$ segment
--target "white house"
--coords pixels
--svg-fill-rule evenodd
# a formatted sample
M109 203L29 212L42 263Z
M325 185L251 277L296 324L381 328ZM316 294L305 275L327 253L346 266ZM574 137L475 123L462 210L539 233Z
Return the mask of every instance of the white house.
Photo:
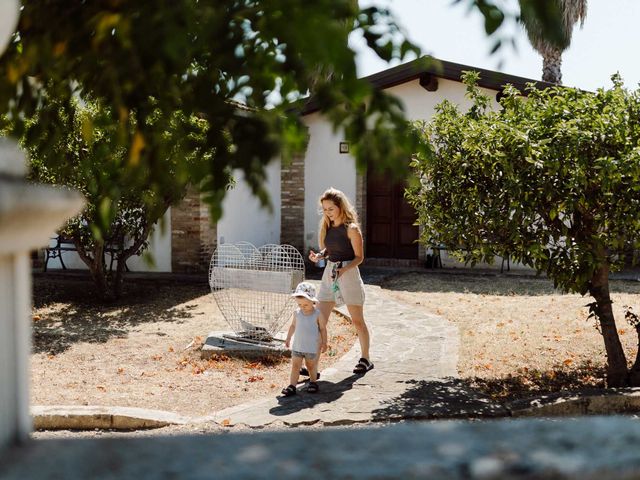
M339 133L334 133L329 123L317 110L311 100L301 114L309 128L310 139L305 156L286 169L283 167L281 194L282 212L281 242L291 244L305 251L317 245L318 226L320 221L318 199L326 188L332 186L343 191L355 202L363 228L367 261L372 262L375 258L379 263L416 265L424 261L425 251L417 245L418 227L414 225L416 216L414 209L403 199L404 185L392 183L388 180L371 174L357 172L354 159L345 151L349 146L339 146L345 141ZM473 70L480 72L479 88L497 101L505 85L509 83L523 92L527 83L533 82L541 89L552 85L545 82L434 59L427 66L416 60L366 77L376 88L382 89L398 97L404 105L407 118L411 120L429 120L434 113L436 105L446 99L463 107L471 104L465 96L465 85L459 80L464 71Z
M268 243L289 243L303 252L317 246L319 215L318 199L323 191L330 186L343 190L355 203L361 218L365 241L365 254L369 262L416 265L424 261L425 251L417 245L418 227L414 226L415 213L403 198L404 186L356 170L354 158L339 148L344 139L319 112L311 98L302 111L303 120L309 129L309 143L305 155L286 165L275 159L269 166L267 184L273 207L271 211L262 208L244 183L241 172L237 174L235 187L228 192L223 204L224 216L215 226L210 223L206 207L195 192L191 192L180 206L171 209L164 218L164 228L158 228L150 244L156 265L151 266L136 257L127 262L132 271L151 271L178 272L206 270L213 251L218 244L248 241L258 246ZM412 61L366 77L374 86L398 97L404 105L407 118L413 120L430 120L436 105L446 99L464 107L471 103L465 96L465 88L460 79L463 71L474 70L480 73L479 87L497 101L505 84L510 84L523 91L526 84L532 82L543 88L551 85L544 82L460 64L434 59L428 64ZM73 267L83 267L73 252L67 252L64 258L65 263ZM50 261L50 268L59 268L59 261Z

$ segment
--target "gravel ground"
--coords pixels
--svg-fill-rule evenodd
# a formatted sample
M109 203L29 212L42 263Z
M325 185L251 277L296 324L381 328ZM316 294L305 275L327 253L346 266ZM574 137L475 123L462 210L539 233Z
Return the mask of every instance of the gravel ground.
M266 395L277 395L288 382L290 363L288 358L276 357L251 360L232 358L222 355L209 360L201 360L200 347L210 331L231 330L217 308L207 286L187 283L141 282L131 285L123 298L112 303L102 303L91 296L86 280L40 277L34 281L34 309L33 313L34 341L31 363L31 399L33 405L92 405L134 407L171 411L189 417L201 416ZM353 345L356 337L349 320L333 314L329 322L329 351L322 357L321 368L328 367Z

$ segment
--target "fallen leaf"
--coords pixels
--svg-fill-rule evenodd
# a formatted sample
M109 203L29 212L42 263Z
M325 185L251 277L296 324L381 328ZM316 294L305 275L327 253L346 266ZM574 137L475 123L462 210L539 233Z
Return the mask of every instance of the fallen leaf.
M41 316L39 315L33 315L33 321L37 321L41 320Z
M117 373L119 374L123 374L124 372L124 368L121 367L117 369Z
M573 363L573 360L571 359L565 359L563 362L564 365L567 366L568 366Z
M168 351L169 352L173 352L175 351L173 346L169 346Z
M101 391L106 392L106 387L100 385L99 384L96 388Z
M224 426L230 426L231 422L230 423L230 419L225 419L220 423Z
M161 355L157 354L159 355L154 355L150 358L152 358L152 360L158 361L162 359L163 358L162 355Z

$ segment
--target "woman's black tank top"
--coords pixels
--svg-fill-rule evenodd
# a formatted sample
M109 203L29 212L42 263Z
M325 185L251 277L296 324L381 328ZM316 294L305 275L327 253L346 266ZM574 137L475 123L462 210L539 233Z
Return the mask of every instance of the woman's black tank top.
M329 260L333 262L348 261L355 259L355 253L348 235L347 227L344 223L336 227L331 227L327 230L324 243L327 250Z

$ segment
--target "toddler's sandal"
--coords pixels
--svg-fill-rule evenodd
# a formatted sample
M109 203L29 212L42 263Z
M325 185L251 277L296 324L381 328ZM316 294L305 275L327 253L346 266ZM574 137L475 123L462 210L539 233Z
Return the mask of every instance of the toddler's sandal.
M281 392L284 397L287 397L292 396L296 394L296 387L292 385L286 386L288 387L283 388Z

